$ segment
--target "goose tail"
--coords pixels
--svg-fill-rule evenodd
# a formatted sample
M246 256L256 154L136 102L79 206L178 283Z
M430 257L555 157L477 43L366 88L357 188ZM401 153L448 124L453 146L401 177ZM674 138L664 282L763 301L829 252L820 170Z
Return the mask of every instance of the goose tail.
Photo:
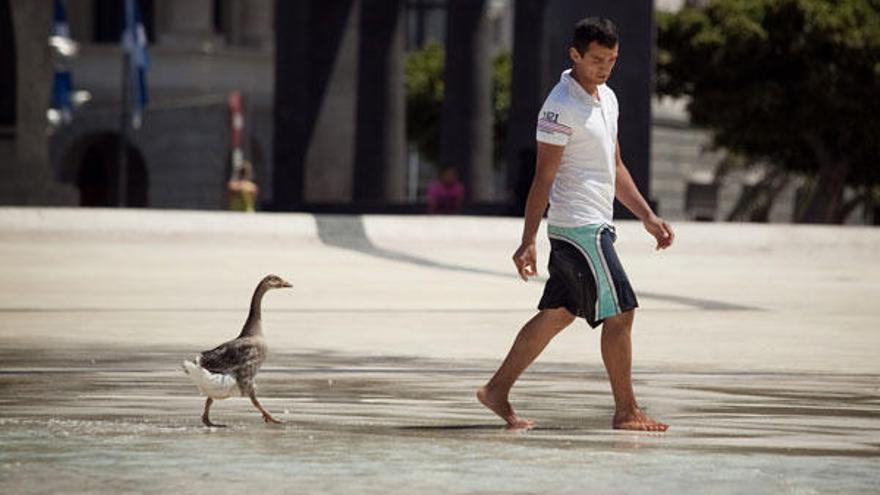
M190 380L200 391L204 395L213 399L224 399L235 396L240 395L240 391L237 382L233 376L225 373L213 373L201 367L199 356L194 361L188 360L184 360L182 364L183 371L185 372Z

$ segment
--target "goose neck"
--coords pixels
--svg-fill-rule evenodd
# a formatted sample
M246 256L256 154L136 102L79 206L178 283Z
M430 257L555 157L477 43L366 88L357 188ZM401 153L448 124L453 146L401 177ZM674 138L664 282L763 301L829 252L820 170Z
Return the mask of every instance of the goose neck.
M255 290L252 298L247 323L249 327L252 323L258 325L258 323L261 319L261 305L263 296L268 289L261 283Z

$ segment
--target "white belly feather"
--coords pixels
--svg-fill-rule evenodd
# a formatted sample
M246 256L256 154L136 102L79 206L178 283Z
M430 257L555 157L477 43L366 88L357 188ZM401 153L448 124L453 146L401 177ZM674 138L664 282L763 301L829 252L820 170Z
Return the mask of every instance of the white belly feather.
M241 395L237 382L233 376L225 373L213 373L201 367L199 363L199 357L197 357L195 362L187 360L183 361L183 368L189 378L204 395L213 399L223 399Z

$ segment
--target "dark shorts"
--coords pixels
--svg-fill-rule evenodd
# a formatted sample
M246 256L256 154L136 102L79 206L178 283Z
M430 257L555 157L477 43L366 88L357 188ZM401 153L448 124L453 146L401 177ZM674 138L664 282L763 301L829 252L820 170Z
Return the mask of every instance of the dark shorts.
M551 248L548 270L549 276L538 309L547 309L564 307L574 315L585 318L593 329L606 319L638 307L637 299L613 247L616 237L613 226L602 224L571 228L548 226Z

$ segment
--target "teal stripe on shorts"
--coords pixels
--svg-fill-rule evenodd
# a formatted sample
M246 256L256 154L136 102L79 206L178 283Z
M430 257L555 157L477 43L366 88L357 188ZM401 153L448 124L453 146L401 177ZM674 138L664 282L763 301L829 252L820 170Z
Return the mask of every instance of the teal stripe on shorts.
M601 320L621 313L614 284L600 245L600 236L603 229L612 228L605 224L594 224L575 227L564 227L548 225L548 234L550 238L562 240L574 245L585 257L591 269L597 288L596 319Z

